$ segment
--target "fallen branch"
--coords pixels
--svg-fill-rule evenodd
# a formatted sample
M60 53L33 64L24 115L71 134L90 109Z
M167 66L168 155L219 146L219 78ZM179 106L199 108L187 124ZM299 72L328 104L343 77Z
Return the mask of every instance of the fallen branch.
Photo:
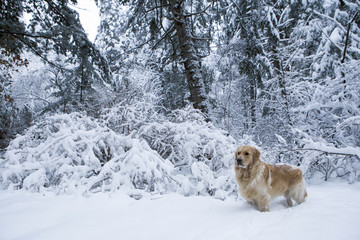
M360 157L358 155L349 153L334 152L322 150L321 149L309 148L304 148L300 149L288 149L284 151L279 152L279 158L281 154L284 154L288 152L305 151L313 151L322 152L323 154L330 155L339 155L351 157L356 157L360 162Z

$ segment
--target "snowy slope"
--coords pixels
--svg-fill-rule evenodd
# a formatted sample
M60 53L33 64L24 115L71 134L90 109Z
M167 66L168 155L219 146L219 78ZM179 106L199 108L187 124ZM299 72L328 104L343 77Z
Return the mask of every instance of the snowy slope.
M355 240L360 239L360 182L352 185L344 183L327 183L325 184L308 186L309 197L304 204L290 208L285 207L285 200L281 198L275 199L272 203L271 213L261 213L253 209L243 199L222 201L207 197L185 197L174 194L162 196L157 195L150 199L142 199L137 201L118 191L111 195L102 193L96 194L87 199L80 196L59 196L36 194L19 191L13 193L5 192L0 192L0 239L48 240L97 239L114 239L129 240L133 239L176 240L204 239L208 240L235 239L298 239Z

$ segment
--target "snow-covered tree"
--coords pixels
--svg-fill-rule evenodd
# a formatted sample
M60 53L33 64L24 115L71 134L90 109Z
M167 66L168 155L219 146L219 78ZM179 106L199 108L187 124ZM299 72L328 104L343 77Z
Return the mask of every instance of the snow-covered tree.
M110 75L106 61L95 46L89 41L85 32L80 23L78 13L69 6L71 4L76 4L77 0L67 1L32 1L23 0L19 1L4 1L1 11L1 22L0 27L1 41L0 46L3 50L22 57L33 54L32 59L40 58L48 68L56 69L61 72L64 79L61 84L60 88L67 91L57 91L57 101L62 103L66 102L74 108L78 105L78 110L86 110L91 106L96 104L94 93L100 87L106 85L109 81ZM52 108L47 108L53 110L59 106L52 103ZM59 86L48 86L55 88Z
M138 58L148 56L146 65L151 67L160 73L164 73L164 80L170 77L170 80L176 80L176 83L183 82L182 85L188 88L188 94L181 96L184 102L187 95L190 102L198 109L207 112L206 95L204 81L201 71L201 54L198 46L200 42L206 41L203 35L209 22L205 20L206 11L214 4L203 1L198 2L188 1L167 1L163 2L151 1L120 1L121 6L117 3L105 0L100 3L104 17L104 23L101 28L105 32L117 28L114 26L122 26L108 36L103 38L102 42L112 42L105 46L112 49L109 53L112 59L119 58L118 52ZM172 73L173 68L168 69L169 64L174 63L181 63L184 75L181 74L182 81ZM183 90L179 89L179 93L174 91L172 95L183 94ZM127 11L123 14L116 9L126 9ZM111 18L115 23L110 23L105 20ZM126 39L133 39L128 45ZM113 45L112 39L119 44ZM176 64L175 69L180 68ZM163 81L165 87L167 82ZM175 89L173 86L168 89Z
M348 1L323 1L314 5L306 12L308 16L300 24L291 36L293 44L294 53L287 61L288 68L286 74L291 77L291 84L288 89L292 115L296 116L294 120L295 146L310 150L305 154L300 154L293 158L299 164L306 163L310 175L320 171L326 180L332 176L344 177L352 181L358 178L357 162L359 161L357 153L358 143L349 139L356 139L357 134L354 130L358 124L354 120L359 114L358 98L360 91L357 83L359 74L354 66L359 64L359 28L354 22L358 21L357 14L360 7ZM351 50L346 50L350 46Z

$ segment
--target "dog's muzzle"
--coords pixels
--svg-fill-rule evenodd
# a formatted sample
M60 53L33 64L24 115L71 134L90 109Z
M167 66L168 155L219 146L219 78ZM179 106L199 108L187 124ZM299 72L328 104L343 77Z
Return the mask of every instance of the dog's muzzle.
M240 167L244 167L243 164L243 159L240 157L236 159L237 163L237 166Z

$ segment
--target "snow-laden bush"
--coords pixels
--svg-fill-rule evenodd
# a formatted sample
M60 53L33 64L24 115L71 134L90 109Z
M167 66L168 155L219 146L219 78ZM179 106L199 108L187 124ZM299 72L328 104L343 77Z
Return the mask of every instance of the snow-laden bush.
M304 169L305 177L310 178L315 175L318 175L326 181L332 177L336 177L346 179L349 183L353 183L360 180L360 148L354 147L337 147L333 146L328 143L320 142L314 142L311 140L307 140L303 148L305 151L303 154L303 159L302 168Z
M224 131L216 128L210 123L206 122L203 116L198 111L191 108L175 111L172 116L162 122L153 122L143 126L134 136L146 139L151 147L157 151L162 157L169 160L178 167L185 165L191 166L195 162L205 162L210 167L212 171L216 171L225 166L230 167L228 155L230 153L232 157L235 146L235 140Z
M164 160L171 162L174 166L174 171L172 175L173 180L177 182L177 191L182 194L187 195L199 194L204 195L211 195L220 198L224 198L228 195L236 192L236 185L233 179L233 160L234 152L237 146L235 140L224 131L217 128L211 123L207 121L200 111L196 110L190 106L183 109L173 111L170 115L166 116L155 111L150 105L145 102L137 102L136 105L119 104L105 111L102 117L110 128L120 133L130 134L133 138L146 140L150 147L158 153Z
M294 129L294 134L297 138L300 147L296 148L290 148L287 146L282 145L282 147L278 146L278 149L273 151L278 152L278 161L284 163L288 163L299 166L303 171L305 179L310 179L313 177L320 178L326 181L332 178L339 178L346 179L349 183L353 183L356 181L360 181L360 147L346 145L342 146L337 145L328 142L323 139L319 138L315 140L307 134L299 129ZM339 125L339 129L337 134L341 135L341 128L342 128L357 118L352 118L351 121L347 121ZM353 143L355 146L355 141Z
M224 200L227 196L237 194L236 185L234 181L233 160L234 152L237 146L236 141L224 131L207 122L201 113L191 107L175 111L169 116L157 115L153 118L139 124L135 123L127 135L123 134L121 128L116 132L107 127L104 123L115 126L118 114L122 112L116 107L114 111L110 110L106 112L106 121L102 122L77 113L58 115L48 117L27 130L25 134L14 139L9 146L2 161L1 186L5 189L24 189L32 191L43 191L48 190L60 193L88 193L102 191L114 191L120 189L137 198L147 192L160 193L175 191L184 195L210 195ZM131 123L132 115L124 114L124 121Z
M173 186L174 182L170 176L174 166L151 149L145 141L117 134L108 128L101 125L98 121L77 113L50 116L49 117L30 128L25 134L14 139L9 146L1 164L4 169L2 173L1 184L4 189L25 189L33 191L43 191L47 189L61 193L105 191L113 191L119 188L123 188L131 194L135 194L133 190L141 190L160 193L166 191Z
M236 190L236 185L233 180L233 158L236 147L236 141L224 131L217 128L211 123L207 122L202 114L191 107L175 111L165 121L149 123L141 127L138 132L133 133L134 137L144 139L149 143L150 147L158 152L162 158L170 161L175 167L176 172L174 177L181 185L178 191L185 195L199 194L204 195L213 195L219 198L224 198Z
M139 130L146 123L155 119L160 119L161 115L157 113L156 105L157 99L153 94L149 93L144 93L144 97L143 95L142 98L125 99L117 104L111 108L105 109L102 114L101 117L105 124L111 129L118 133L128 135L135 131Z

